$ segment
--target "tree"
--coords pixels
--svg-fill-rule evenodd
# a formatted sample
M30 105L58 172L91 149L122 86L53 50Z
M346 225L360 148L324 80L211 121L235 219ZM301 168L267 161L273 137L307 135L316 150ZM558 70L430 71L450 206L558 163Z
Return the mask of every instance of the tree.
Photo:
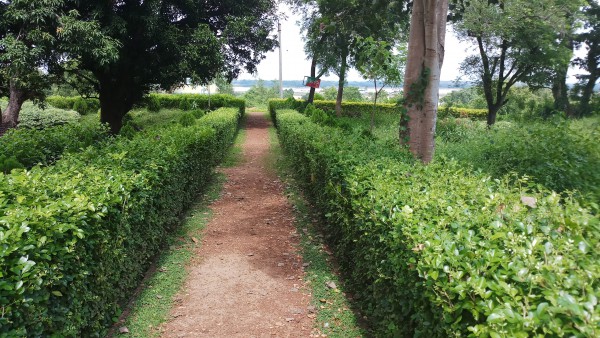
M411 152L425 164L432 160L435 146L434 142L435 128L437 116L437 108L439 97L439 89L440 73L444 57L446 22L448 10L448 0L416 0L413 2L408 47L407 62L404 79L404 106L407 111L407 118L402 119L400 127L400 143L407 143Z
M215 78L215 85L217 86L219 94L225 94L234 95L234 90L230 80L229 82L226 78L226 77L221 74Z
M15 0L0 2L0 91L9 97L9 103L2 115L2 122L11 127L16 126L22 104L27 100L33 99L42 100L46 91L66 67L74 67L82 49L86 49L94 61L100 65L105 65L116 58L116 43L101 32L97 22L93 20L81 20L77 11L72 10L73 1L59 0L44 0L38 1Z
M583 11L585 20L584 27L585 31L577 36L576 40L578 44L586 45L587 53L584 58L578 58L573 62L583 70L588 74L578 75L577 77L579 81L577 88L581 93L579 98L580 100L579 115L590 114L590 102L596 83L600 77L600 7L596 1L592 0L587 0L587 5Z
M370 130L373 131L374 125L374 119L377 101L382 90L389 85L399 85L402 81L403 74L402 69L406 59L405 52L402 48L397 49L400 54L394 54L395 50L395 46L385 41L376 41L371 37L358 39L357 46L358 44L355 65L364 78L373 81L374 87L373 108L371 112ZM378 89L378 82L380 85Z
M229 80L235 78L243 68L253 73L258 63L264 58L264 53L274 48L276 41L271 32L274 25L275 2L271 0L207 0L203 1L159 0L136 1L132 0L114 1L79 0L77 8L85 19L94 18L100 22L102 30L120 43L118 60L107 65L100 65L86 52L81 59L81 68L94 75L89 79L99 93L101 109L101 121L109 124L114 134L121 129L123 116L152 89L160 88L166 90L179 86L188 77L196 84L207 84L219 73L226 72ZM86 77L81 71L79 76Z
M308 14L303 17L303 29L306 33L306 49L309 55L313 57L311 68L311 73L316 75L315 66L320 65L321 71L331 71L339 76L338 91L336 98L336 115L341 116L341 103L344 96L344 87L345 79L348 69L353 66L356 49L356 42L359 37L372 37L382 41L393 41L400 37L400 29L406 20L406 14L403 1L393 0L290 0L291 3L311 9L302 11Z
M557 65L568 64L572 52L556 36L568 34L571 28L569 21L570 13L578 10L578 1L566 0L472 0L458 2L453 11L453 15L456 20L455 28L461 39L475 42L479 55L468 57L461 66L464 73L474 79L482 86L488 108L487 125L495 124L497 113L507 102L510 88L519 82L529 83L537 79L534 75L550 71Z

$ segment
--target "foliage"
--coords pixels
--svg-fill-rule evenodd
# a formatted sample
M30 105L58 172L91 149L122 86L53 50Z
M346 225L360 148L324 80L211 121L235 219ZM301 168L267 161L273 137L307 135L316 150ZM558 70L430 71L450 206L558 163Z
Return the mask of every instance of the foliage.
M477 86L470 86L472 87L463 88L453 91L447 94L440 98L440 104L443 105L452 107L453 106L457 106L467 108L483 109L487 108L485 98L482 91L481 87Z
M444 119L448 117L463 118L482 119L486 119L488 113L487 109L473 109L469 108L455 107L447 105L438 107L438 118Z
M528 186L525 180L494 179L465 169L453 161L437 160L427 166L411 161L410 155L371 139L314 124L297 112L281 110L275 114L281 144L308 196L329 222L323 229L329 236L339 262L376 331L375 336L441 336L448 337L471 336L493 337L562 336L597 336L600 309L597 305L600 289L600 219L569 198L564 199L543 188Z
M482 170L489 175L498 178L512 172L516 173L520 176L526 175L533 181L558 192L578 190L575 194L581 198L600 205L600 174L597 169L600 165L600 149L596 141L600 135L600 128L596 118L595 122L589 121L586 129L578 129L571 127L571 123L559 120L544 122L530 122L526 124L512 123L504 124L488 131L479 126L472 126L462 121L462 138L450 140L443 138L438 148L440 156L451 157L461 162Z
M270 99L279 98L279 85L277 81L273 81L270 87L265 86L265 82L260 79L242 96L249 106L256 107L264 107Z
M100 108L100 104L98 99L90 98L74 97L52 96L47 97L45 102L50 105L57 108L67 110L74 110L83 115L92 114L96 114ZM79 107L79 110L75 109Z
M14 169L24 169L24 165L20 163L15 156L12 156L8 157L4 154L0 154L0 173L7 174L8 174Z
M182 101L187 101L185 106L193 110L197 109L208 110L223 107L235 107L239 109L240 114L244 114L246 105L244 100L228 95L224 95L218 94L214 95L186 94L148 94L148 100L155 98L158 100L161 107L167 109L179 109ZM148 103L144 101L143 105L148 105Z
M471 41L476 45L479 55L468 57L461 66L464 73L481 84L489 112L487 124L494 125L497 111L506 104L510 88L519 82L539 83L537 74L551 72L559 65L567 65L573 52L557 37L571 32L571 13L577 12L581 1L563 0L540 1L522 0L494 1L478 0L471 1L457 1L453 15L458 18L455 27L461 39Z
M51 107L43 108L31 102L27 102L22 105L22 110L19 117L19 128L38 129L43 129L45 128L59 125L77 123L81 116L75 111L71 110L65 110Z
M208 84L219 74L226 73L228 81L234 78L244 69L252 74L266 52L272 50L277 43L271 32L275 19L276 2L269 0L250 0L241 2L234 0L220 0L201 5L195 1L159 0L136 2L99 2L95 0L81 0L76 2L76 8L84 19L96 19L103 30L120 43L119 59L106 67L91 60L87 52L81 56L81 68L92 73L92 82L99 94L102 107L102 121L110 123L112 132L117 134L122 124L121 118L150 91L156 89L169 90L181 84L189 77L194 84Z
M106 139L108 135L108 131L106 127L98 123L90 124L83 124L75 123L66 125L51 127L40 130L19 128L10 130L0 138L0 155L4 156L8 159L13 158L25 167L30 168L37 164L48 165L52 164L63 155L63 153L77 152L84 148L98 143Z
M303 111L305 107L302 101L298 101L294 99L281 100L279 99L273 99L268 102L269 112L273 115L277 109L294 109L299 111ZM342 105L343 116L356 117L361 116L362 112L371 110L373 105L368 102L344 102ZM394 104L376 104L377 114L382 114L399 115L402 110ZM330 113L335 111L335 101L324 101L316 100L312 103L314 107L318 108Z
M343 102L361 102L365 101L358 87L344 87L343 98L342 97ZM338 89L334 87L329 87L322 90L321 95L328 101L336 101Z
M147 98L146 103L147 107L150 112L159 112L161 108L161 103L158 97L152 95Z
M186 112L180 116L179 121L179 122L182 126L187 127L194 125L196 122L196 117L190 112Z
M138 134L131 140L119 138L103 147L90 147L80 153L64 157L53 166L43 168L35 167L30 171L13 171L11 175L0 176L0 211L2 215L0 245L3 249L0 255L0 305L5 313L0 319L0 336L102 336L143 276L152 259L159 251L166 235L179 223L179 218L212 176L214 166L222 159L235 135L240 115L236 109L222 109L208 115L192 127L173 126Z
M90 59L103 67L117 58L117 42L104 35L94 18L84 21L74 9L74 2L67 0L49 0L39 1L13 0L3 1L0 7L0 44L2 48L0 55L0 94L9 94L15 103L9 107L6 118L17 121L21 103L29 99L44 99L45 92L67 66L73 68L76 63L72 61L80 56L80 52L83 48L89 53Z
M590 103L594 95L594 90L596 83L600 77L600 5L595 0L586 0L587 4L583 11L585 23L585 31L581 32L576 38L577 44L587 46L587 52L585 56L576 58L573 62L587 73L576 75L579 81L573 90L579 99L579 116L589 115L594 110Z

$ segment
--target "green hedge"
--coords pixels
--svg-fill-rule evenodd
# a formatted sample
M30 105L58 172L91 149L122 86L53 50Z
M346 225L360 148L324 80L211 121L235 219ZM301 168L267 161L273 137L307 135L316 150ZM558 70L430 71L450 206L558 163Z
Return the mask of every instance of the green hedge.
M0 157L13 158L25 167L30 168L37 164L48 165L53 163L65 152L75 152L81 149L99 142L107 138L109 134L107 126L101 125L100 123L88 124L77 124L79 123L46 128L41 130L33 129L11 129L4 135L0 139Z
M46 102L50 105L60 109L71 110L77 111L79 114L84 115L96 113L100 108L100 104L98 99L92 98L72 97L54 96L50 96L46 98Z
M230 95L220 94L211 95L191 94L150 94L144 102L143 105L149 105L154 109L156 109L157 105L162 108L189 110L203 109L203 110L220 108L221 107L237 107L242 115L245 110L245 101ZM209 99L210 101L210 108L209 105Z
M324 230L330 238L340 264L378 336L461 337L600 336L600 263L600 220L571 199L562 199L556 194L541 188L528 189L525 182L506 179L494 180L477 173L469 172L453 161L438 160L427 166L403 159L399 149L383 146L369 139L312 123L308 118L292 111L281 110L276 115L280 143L314 204L328 220Z
M343 116L353 117L357 117L369 112L373 109L373 104L366 102L342 102L342 112ZM269 112L273 115L277 109L295 109L301 111L305 101L298 101L292 98L287 99L273 99L268 101ZM397 107L395 104L376 104L378 114L379 113L400 114L402 109ZM325 101L315 100L313 103L314 106L327 112L331 112L335 111L335 101Z
M441 118L451 117L460 118L468 118L478 120L483 120L487 119L488 111L487 109L475 109L459 107L449 106L442 106L444 105L438 107L438 117Z
M179 222L181 216L212 175L214 166L222 159L236 132L240 115L236 109L222 109L208 115L190 127L175 126L146 133L139 133L134 139L119 138L105 147L90 147L80 153L67 156L48 168L35 167L30 171L16 171L9 175L0 175L0 300L3 314L0 318L0 336L103 336L107 328L119 314L119 305L126 302L142 278L151 260L159 251L167 235Z

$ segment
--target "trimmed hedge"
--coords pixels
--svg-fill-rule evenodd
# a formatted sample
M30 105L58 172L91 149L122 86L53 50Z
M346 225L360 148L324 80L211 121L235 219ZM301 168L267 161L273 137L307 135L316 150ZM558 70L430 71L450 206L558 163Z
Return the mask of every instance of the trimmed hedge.
M438 107L438 117L441 118L451 117L460 118L468 118L476 120L483 120L487 119L488 111L487 109L476 109L459 107L449 106L442 106L444 105Z
M368 102L342 102L342 116L355 117L361 116L367 112L370 112L373 108L373 104ZM273 115L276 110L281 109L295 109L299 111L302 111L305 105L305 101L298 101L292 98L287 99L272 99L268 101L269 112ZM393 104L377 104L377 113L398 114L402 113L402 109ZM335 101L325 101L315 100L313 103L314 106L327 112L335 112Z
M294 111L282 110L276 113L279 138L283 148L311 200L327 219L324 231L328 234L341 266L357 294L362 310L370 317L376 336L462 337L600 336L600 219L571 199L562 199L556 194L542 188L528 189L526 183L512 184L510 179L493 180L479 173L467 172L454 161L439 160L427 166L403 159L400 150L338 129L320 126Z
M100 103L98 99L92 98L72 97L54 96L50 96L46 98L46 102L50 105L59 109L72 110L77 111L79 114L84 115L96 113L100 108Z
M35 167L30 171L14 171L11 175L0 176L0 304L4 314L0 318L0 336L102 336L119 314L119 305L126 302L148 268L151 258L159 252L165 238L200 191L206 186L215 166L223 157L235 135L240 115L236 109L219 109L189 127L175 126L138 135L132 140L119 138L105 147L90 147L81 153L66 156L51 167Z
M209 95L193 94L149 94L143 105L152 107L155 110L157 105L162 108L189 110L204 109L202 110L214 109L224 107L237 107L242 115L245 110L245 101L230 95L220 94ZM209 105L209 99L210 101L210 108Z
M99 123L91 124L82 124L76 123L72 124L52 127L40 130L34 129L11 129L4 135L0 139L0 156L7 158L13 158L25 167L30 168L37 164L47 165L51 164L61 157L64 152L74 152L78 151L82 148L95 144L107 138L109 134L108 127Z

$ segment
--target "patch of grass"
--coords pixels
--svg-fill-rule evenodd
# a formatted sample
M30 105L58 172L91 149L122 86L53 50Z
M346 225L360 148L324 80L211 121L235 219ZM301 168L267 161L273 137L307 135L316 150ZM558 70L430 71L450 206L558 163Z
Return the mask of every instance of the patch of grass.
M144 108L139 109L134 109L127 114L130 115L133 122L142 129L152 128L152 127L178 123L180 117L183 113L183 111L176 109L162 109L158 112L151 112Z
M268 167L277 172L279 176L286 185L286 192L289 200L294 207L296 219L295 224L298 232L301 236L301 253L305 262L310 263L305 269L306 273L305 278L306 283L310 288L313 296L312 303L316 314L315 330L330 337L357 337L368 336L367 331L359 325L359 316L352 309L352 305L344 292L345 288L340 278L336 273L332 258L326 247L322 235L318 232L319 227L318 218L304 199L292 175L291 168L283 155L277 139L276 131L272 126L269 130L271 145L270 156L268 160ZM335 283L336 289L331 289L326 283Z
M236 138L233 145L230 149L226 157L223 161L221 165L223 167L229 168L237 165L242 162L243 154L242 145L246 137L246 130L241 127L238 131ZM246 116L243 116L240 122L242 126L246 124Z
M195 206L191 208L181 227L169 238L167 248L156 264L155 271L151 272L142 285L142 290L137 298L133 303L129 314L121 326L127 327L129 331L128 337L156 337L160 336L159 326L168 320L168 314L174 303L174 297L181 288L187 276L187 272L185 268L192 256L195 248L200 245L202 232L212 215L209 204L218 198L225 179L224 175L218 174Z

